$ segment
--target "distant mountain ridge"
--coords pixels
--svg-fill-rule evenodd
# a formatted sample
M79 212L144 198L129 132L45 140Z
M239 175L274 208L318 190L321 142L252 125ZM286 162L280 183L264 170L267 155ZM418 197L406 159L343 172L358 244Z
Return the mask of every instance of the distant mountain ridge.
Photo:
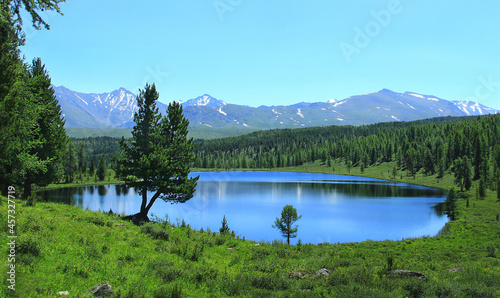
M190 122L190 129L204 129L215 130L219 129L238 130L243 133L262 129L289 128L334 125L359 125L393 121L407 121L446 116L467 116L493 114L500 112L472 101L450 101L430 95L425 95L414 92L399 93L387 89L383 89L378 92L354 96L341 100L332 99L325 102L303 102L285 106L268 106L252 107L227 103L207 94L182 102L185 116ZM130 128L134 126L133 117L137 110L136 101L136 96L128 90L121 88L108 93L82 93L71 90L63 86L53 87L66 121L66 127L91 128ZM168 106L158 101L157 106L163 114Z

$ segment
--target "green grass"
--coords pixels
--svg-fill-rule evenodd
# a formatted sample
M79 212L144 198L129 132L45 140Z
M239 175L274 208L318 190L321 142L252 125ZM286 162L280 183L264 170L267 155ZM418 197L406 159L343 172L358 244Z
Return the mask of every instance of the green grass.
M462 193L458 206L458 219L447 224L442 236L390 241L367 241L356 243L287 246L280 241L260 243L219 235L209 231L195 231L186 226L164 222L136 226L116 216L85 210L63 204L39 203L30 208L18 200L16 207L16 292L8 289L6 270L1 271L0 297L55 297L58 291L68 291L72 297L81 297L93 286L106 280L114 289L113 297L183 297L230 296L319 297L323 296L376 297L500 297L500 224L497 219L500 209L494 192L489 191L485 200L476 200L474 188L469 193ZM405 177L403 172L403 180L399 174L394 180L450 188L452 181L449 177L438 182L435 177ZM406 269L424 273L428 280L424 281L410 278L390 278L390 269ZM366 169L362 174L386 179L391 178L393 164L386 164ZM1 233L6 244L8 235L6 199L2 197L0 211ZM287 170L325 172L332 173L331 169L317 163ZM350 173L340 164L335 164L335 173L359 175L359 168L351 169ZM330 269L330 277L319 277L313 274L321 268ZM8 245L3 245L3 261L7 266ZM300 279L293 272L313 273ZM465 204L466 196L471 201L468 209ZM449 271L453 268L460 268L456 273Z

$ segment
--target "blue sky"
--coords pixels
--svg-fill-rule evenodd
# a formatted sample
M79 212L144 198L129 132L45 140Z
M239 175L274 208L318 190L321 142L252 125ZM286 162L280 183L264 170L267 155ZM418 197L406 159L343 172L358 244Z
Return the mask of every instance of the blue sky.
M46 64L54 85L63 85L73 90L88 93L108 92L123 87L135 93L148 82L156 84L160 94L160 101L187 100L206 93L230 103L250 105L286 105L304 101L325 101L333 98L339 100L354 95L375 92L384 88L399 92L411 91L452 100L473 100L500 110L500 0L473 1L459 0L430 1L426 0L318 0L314 1L298 0L151 0L137 1L115 0L69 0L61 6L64 16L48 13L45 18L52 30L37 31L26 26L27 44L22 49L28 61L37 56ZM30 24L29 17L25 17L25 26Z

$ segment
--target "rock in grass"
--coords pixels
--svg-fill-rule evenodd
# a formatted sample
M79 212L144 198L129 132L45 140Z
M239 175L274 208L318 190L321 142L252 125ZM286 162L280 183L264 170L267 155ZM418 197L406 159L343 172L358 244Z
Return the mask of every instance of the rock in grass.
M320 277L326 276L327 277L329 276L330 272L331 271L325 268L323 268L319 270L314 274Z
M409 277L415 278L417 279L426 281L427 279L423 273L413 271L409 270L393 270L389 276L389 277L394 278L401 278L406 276Z
M67 291L61 291L56 294L59 296L68 296L69 294L69 292Z
M452 267L454 268L450 268L449 271L450 273L454 273L464 270L464 267Z
M91 295L96 297L100 297L110 295L113 293L111 287L108 282L103 282L91 288L87 293L87 295Z
M306 270L294 270L296 271L292 271L289 276L291 278L299 278L311 276L312 274Z

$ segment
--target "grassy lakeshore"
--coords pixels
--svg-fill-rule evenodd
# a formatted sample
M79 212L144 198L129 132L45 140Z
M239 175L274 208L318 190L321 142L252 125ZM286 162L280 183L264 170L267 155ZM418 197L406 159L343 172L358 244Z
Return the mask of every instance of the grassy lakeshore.
M113 297L170 297L243 296L312 297L331 296L382 297L500 297L500 238L499 205L495 192L488 191L485 200L475 200L475 185L469 192L461 193L458 205L458 219L448 223L440 236L392 241L367 241L356 243L287 246L280 241L261 243L235 238L230 235L219 235L213 231L195 231L182 224L165 222L136 226L115 216L81 209L66 205L40 202L32 207L25 206L24 202L16 200L15 226L16 242L15 263L7 261L10 247L4 244L4 269L11 264L15 264L16 291L8 290L7 270L3 270L0 297L57 297L58 291L68 291L71 297L81 297L94 285L107 281L113 288ZM348 169L340 163L333 163L333 169L318 163L291 168L278 168L273 170L329 173L364 176L448 189L452 188L453 178L450 174L439 180L434 176L418 175L406 178L406 172L393 173L394 164L389 163L367 168L362 172L357 168ZM3 223L1 231L5 243L9 242L7 198L1 196L0 219ZM392 278L390 272L395 269L411 270L425 274L426 280L411 278ZM331 271L329 276L319 276L314 274L323 267ZM468 197L469 207L465 206Z

